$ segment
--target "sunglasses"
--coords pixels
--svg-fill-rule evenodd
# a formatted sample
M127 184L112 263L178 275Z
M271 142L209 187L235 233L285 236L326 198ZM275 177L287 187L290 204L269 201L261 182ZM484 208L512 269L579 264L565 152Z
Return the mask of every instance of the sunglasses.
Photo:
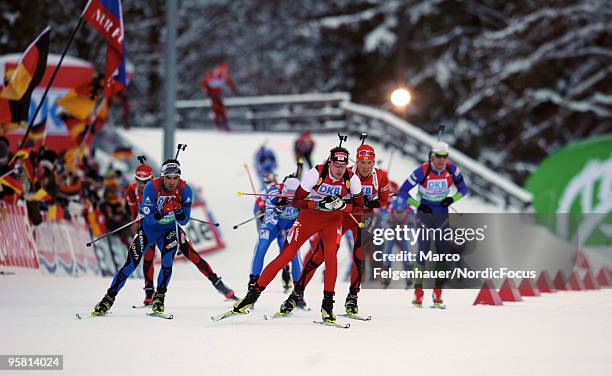
M363 150L359 152L358 155L362 155L371 156L375 155L375 153L369 150Z
M444 159L448 158L448 154L434 154L432 155L436 158L444 158Z

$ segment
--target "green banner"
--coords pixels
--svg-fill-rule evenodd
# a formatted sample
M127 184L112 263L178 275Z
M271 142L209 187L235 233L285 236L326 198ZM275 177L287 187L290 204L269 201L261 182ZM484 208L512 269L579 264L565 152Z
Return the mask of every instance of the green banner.
M612 244L612 134L577 142L569 145L546 158L529 178L525 188L533 193L533 206L536 212L551 215L549 224L557 234L569 239L579 236L579 243L586 246L608 246ZM553 213L570 213L575 215L555 217ZM572 218L563 220L557 218Z

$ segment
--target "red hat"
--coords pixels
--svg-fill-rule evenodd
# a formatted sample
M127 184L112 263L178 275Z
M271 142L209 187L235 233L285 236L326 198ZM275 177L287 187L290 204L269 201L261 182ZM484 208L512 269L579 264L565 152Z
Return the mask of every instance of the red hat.
M149 165L145 164L140 164L136 169L135 175L135 179L138 181L145 182L153 178L153 170Z
M367 144L363 144L357 148L357 158L356 156L357 161L369 160L374 161L375 159L375 152L373 147Z

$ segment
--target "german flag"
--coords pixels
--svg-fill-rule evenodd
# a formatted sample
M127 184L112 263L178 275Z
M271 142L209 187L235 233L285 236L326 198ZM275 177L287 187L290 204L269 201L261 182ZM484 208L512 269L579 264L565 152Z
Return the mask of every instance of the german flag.
M97 75L91 81L76 88L70 90L61 98L57 100L57 104L63 107L67 113L81 120L85 120L91 115L95 108L96 102L102 95L102 80L104 79Z
M125 160L125 159L129 159L134 157L134 154L130 147L118 147L113 151L112 156L115 158Z
M39 190L34 193L25 195L25 199L28 201L38 201L47 202L51 200L52 198L47 192L44 188L40 188Z
M23 169L31 183L34 184L36 181L36 177L34 173L34 169L30 158L30 154L32 150L32 147L27 147L17 151L14 158L21 159L20 165Z
M45 135L47 119L46 116L43 120L38 123L33 125L29 134L28 137L30 140L35 141L43 139Z
M64 219L64 210L62 206L58 204L54 203L49 206L47 219L50 221L58 221Z
M87 121L79 119L68 114L63 114L59 116L63 121L67 129L71 139L74 143L79 137L87 128Z
M0 93L0 97L9 101L0 104L1 111L4 123L15 123L19 124L28 120L30 101L32 93L35 88L41 81L46 69L49 46L49 37L51 28L47 27L30 45L26 50L19 61L16 70L7 72L5 79L5 84ZM10 116L11 122L5 121Z
M102 129L104 125L104 123L108 114L108 107L109 109L108 101L105 97L96 110L94 130L98 131Z
M9 175L2 178L0 178L0 183L1 185L12 189L17 195L21 195L23 192L23 186L20 181L13 177Z

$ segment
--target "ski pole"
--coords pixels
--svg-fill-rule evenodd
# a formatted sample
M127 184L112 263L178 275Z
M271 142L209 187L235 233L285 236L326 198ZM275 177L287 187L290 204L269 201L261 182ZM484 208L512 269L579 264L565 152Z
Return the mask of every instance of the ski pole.
M221 224L217 223L215 223L209 222L195 218L192 217L189 219L200 223L211 225L213 225L217 227Z
M357 224L359 228L363 228L365 226L364 223L360 222L356 219L352 213L347 213L350 218Z
M252 190L253 194L255 194L257 192L254 185L248 164L245 163L244 165L245 171L246 169L247 174Z
M7 176L11 175L13 173L18 171L18 169L17 168L13 168L13 169L0 176L0 178L5 178Z
M271 197L276 197L281 198L290 197L289 195L277 194L273 194L257 193L253 193L237 192L237 196L240 197L244 195L247 196L252 196Z
M94 243L100 240L118 232L123 229L145 218L140 216L138 217L132 221L118 228L99 237L95 239L90 242L86 243L86 246L89 247Z
M175 160L178 160L178 156L181 151L185 151L187 146L187 144L180 144L180 142L177 146L177 151L175 155Z
M234 231L236 229L240 226L247 223L257 219L263 216L264 216L265 213L261 213L256 216L249 219L245 221L233 226Z

